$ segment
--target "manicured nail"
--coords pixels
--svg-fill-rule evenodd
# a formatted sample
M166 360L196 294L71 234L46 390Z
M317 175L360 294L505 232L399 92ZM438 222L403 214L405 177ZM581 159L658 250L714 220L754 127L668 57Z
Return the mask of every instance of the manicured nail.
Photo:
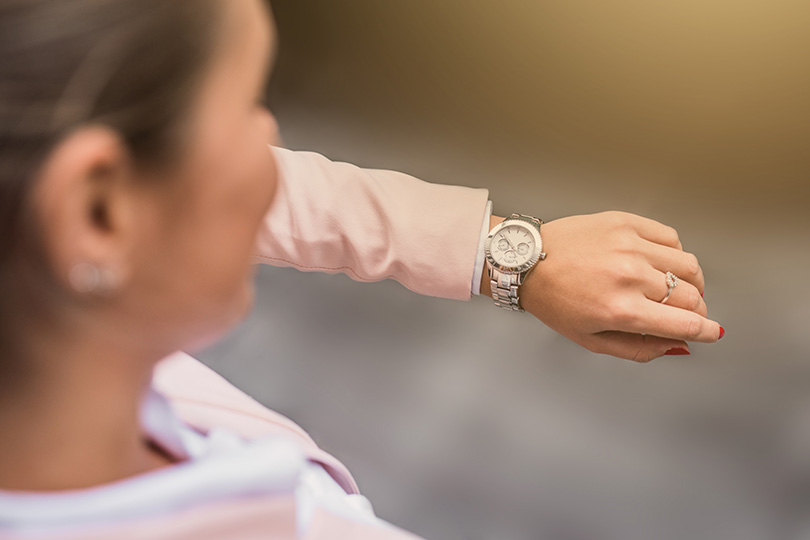
M702 290L700 293L701 298L702 297L704 297L704 293Z
M678 347L679 348L673 348L669 350L664 354L666 355L689 355L691 354L687 349Z
M721 339L725 335L725 331L723 327L721 326L720 325L720 329L719 338L717 339Z

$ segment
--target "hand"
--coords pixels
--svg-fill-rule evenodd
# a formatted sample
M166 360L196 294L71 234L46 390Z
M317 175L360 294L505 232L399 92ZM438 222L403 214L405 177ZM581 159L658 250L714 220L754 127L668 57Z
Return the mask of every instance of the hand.
M590 350L644 363L665 354L688 354L687 341L714 342L721 338L722 329L718 323L706 318L707 308L702 296L704 285L703 273L695 256L684 251L675 230L652 220L621 212L606 212L597 214L568 217L543 224L541 231L544 251L548 253L547 259L536 264L520 287L520 303L523 308L554 330ZM665 305L660 303L668 291L665 276L668 270L681 279ZM489 294L489 280L484 276L481 293ZM504 219L493 216L492 226Z

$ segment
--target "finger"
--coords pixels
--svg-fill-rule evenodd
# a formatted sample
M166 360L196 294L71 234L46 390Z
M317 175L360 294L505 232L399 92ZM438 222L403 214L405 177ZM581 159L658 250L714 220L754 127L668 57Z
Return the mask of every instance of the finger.
M711 343L716 342L721 336L721 328L718 323L693 312L673 306L645 300L636 305L620 318L617 330L633 333L646 334L667 338L688 341Z
M629 220L640 237L655 243L677 249L682 250L682 245L677 231L673 228L654 220L633 214L629 214Z
M589 349L596 352L630 360L641 363L645 363L665 355L690 355L688 345L684 341L668 339L655 336L611 331L594 334Z
M665 273L669 271L675 274L680 280L688 282L695 286L702 295L705 285L705 280L703 272L697 258L694 254L670 247L650 242L645 246L648 259L652 266L658 270Z
M645 287L644 294L647 299L657 303L661 303L666 299L666 305L678 307L698 314L704 317L707 317L707 306L701 295L699 290L693 285L680 279L667 298L667 294L669 290L665 274L657 270L649 269L650 277L645 282Z

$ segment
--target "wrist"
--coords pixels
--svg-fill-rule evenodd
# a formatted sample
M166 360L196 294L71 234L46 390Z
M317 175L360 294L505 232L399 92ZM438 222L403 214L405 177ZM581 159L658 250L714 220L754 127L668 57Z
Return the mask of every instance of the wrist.
M487 271L487 264L485 260L483 270L481 275L481 279L480 294L485 296L492 297L490 285L490 278ZM498 224L505 220L507 218L494 215L491 215L490 218L489 231Z

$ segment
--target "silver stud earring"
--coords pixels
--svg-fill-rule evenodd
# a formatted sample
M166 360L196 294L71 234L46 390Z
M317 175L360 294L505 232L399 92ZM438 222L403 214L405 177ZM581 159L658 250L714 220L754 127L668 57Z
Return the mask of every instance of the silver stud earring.
M90 263L77 263L71 270L69 276L69 280L72 287L78 292L82 294L96 293L103 294L111 292L117 288L119 279L118 273L106 266L102 266Z

